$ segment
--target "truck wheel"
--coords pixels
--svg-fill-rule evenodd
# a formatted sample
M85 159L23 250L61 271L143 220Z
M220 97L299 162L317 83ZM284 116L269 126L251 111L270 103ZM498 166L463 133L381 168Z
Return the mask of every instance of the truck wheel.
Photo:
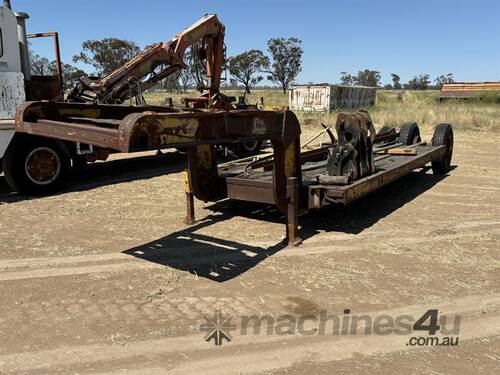
M15 140L11 145L4 158L3 165L6 180L11 187L17 192L28 195L42 195L58 191L64 184L67 180L71 168L71 164L69 154L62 144L56 141L40 138L23 137Z
M246 157L255 155L259 153L262 145L262 141L250 141L248 142L244 142L236 144L233 145L233 152L236 154L238 158L244 158Z
M402 125L400 129L399 142L403 144L404 145L409 145L417 143L421 141L420 134L420 132L417 124L415 123L407 122Z
M435 129L434 134L432 140L432 146L446 146L446 151L442 158L438 160L432 161L432 169L434 174L440 175L445 174L450 170L450 166L452 157L454 140L452 127L450 124L442 123L437 125Z
M72 165L73 171L78 173L79 172L85 169L88 163L85 155L74 155L72 158Z

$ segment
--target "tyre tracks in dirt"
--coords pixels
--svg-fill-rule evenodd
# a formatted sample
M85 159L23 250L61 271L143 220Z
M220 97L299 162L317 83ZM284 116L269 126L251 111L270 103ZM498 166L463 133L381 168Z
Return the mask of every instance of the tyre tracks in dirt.
M236 253L232 254L226 245L224 253L206 256L200 255L200 251L217 248L218 244L214 241L213 245L194 242L195 251L186 250L179 259L169 259L169 265L176 266L184 266L225 262L242 262L242 254L246 255L248 261L255 262L258 258L273 257L290 257L325 254L333 252L351 251L370 246L364 245L386 237L386 244L390 246L407 245L466 239L473 239L484 235L483 230L488 229L489 235L500 235L500 222L495 220L481 220L468 223L461 223L457 226L458 232L431 237L427 236L415 237L416 236L401 237L393 240L383 231L379 231L375 234L363 235L357 235L355 244L345 246L342 242L353 242L352 236L339 234L335 242L312 238L307 240L302 247L288 247L270 256L265 244L249 244L249 250L231 249ZM61 257L52 257L4 260L0 262L0 281L22 280L39 278L56 277L103 273L124 272L132 270L163 269L165 265L140 259L140 254L136 257L122 253L101 254ZM176 247L166 249L166 254ZM257 247L260 252L255 252Z
M164 373L169 369L176 374L191 374L195 373L214 374L269 371L286 368L298 363L313 360L317 363L344 360L363 354L366 358L372 355L419 349L407 345L409 335L315 335L311 336L289 335L244 335L234 332L232 342L218 347L205 341L201 332L199 334L142 341L132 341L121 344L97 344L66 346L45 350L13 353L0 355L0 373L48 373L52 374L66 373L70 368L72 372L84 373L128 368L129 372L124 373L154 373L162 369ZM460 342L496 336L500 335L500 293L480 296L467 296L441 302L434 305L416 305L381 311L374 311L366 315L375 316L387 315L392 317L404 314L409 314L417 318L430 308L437 308L440 313L449 317L461 315L460 331L458 335Z

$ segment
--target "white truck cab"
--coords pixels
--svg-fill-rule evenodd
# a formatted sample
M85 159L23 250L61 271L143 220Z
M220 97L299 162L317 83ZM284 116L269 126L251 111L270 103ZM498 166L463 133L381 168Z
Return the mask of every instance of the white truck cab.
M25 78L22 69L20 46L18 28L18 19L12 10L9 7L3 6L0 9L0 160L4 155L8 146L12 139L15 131L14 122L16 111L19 105L23 103L26 99L25 90ZM24 27L24 22L25 14L19 14L24 19L21 21Z

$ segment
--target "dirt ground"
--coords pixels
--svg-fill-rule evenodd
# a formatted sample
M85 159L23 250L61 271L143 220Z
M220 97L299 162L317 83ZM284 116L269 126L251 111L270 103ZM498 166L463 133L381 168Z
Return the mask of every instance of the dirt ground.
M466 374L470 373L497 374L500 367L500 174L498 141L475 134L458 133L455 138L454 168L445 178L418 171L347 207L332 207L300 217L303 245L291 249L279 243L284 233L283 216L270 206L231 201L212 203L196 202L197 223L189 227L181 222L185 214L182 173L185 157L170 151L161 157L116 160L89 167L65 192L54 196L32 199L12 193L0 175L0 374L65 374L69 373L180 374L268 373L291 374L372 373ZM447 317L460 316L459 346L452 347L408 347L408 338L426 333L376 335L300 334L296 332L247 335L238 330L243 317L262 314L291 320L322 313L343 315L348 308L351 315L392 316L408 314L418 319L426 310L436 309ZM233 339L218 346L204 340L205 316L213 316L218 310L238 328L222 327ZM314 327L314 317L307 322Z

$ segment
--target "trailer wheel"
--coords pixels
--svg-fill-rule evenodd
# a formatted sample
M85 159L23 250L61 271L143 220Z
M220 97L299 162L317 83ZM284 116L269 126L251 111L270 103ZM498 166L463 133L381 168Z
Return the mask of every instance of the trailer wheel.
M47 194L58 191L64 184L67 180L71 169L71 165L69 153L61 143L51 140L42 138L20 137L14 141L4 157L3 166L7 182L17 192L28 195L40 195Z
M386 125L384 125L377 133L377 135L381 135L389 133L393 131L394 127Z
M444 155L441 159L433 161L432 164L432 169L434 174L446 174L450 169L451 162L453 150L453 146L454 140L452 127L450 124L442 123L436 126L432 140L432 146L439 146L443 145L446 146L446 151Z
M262 141L250 141L248 142L243 142L236 144L233 145L233 152L236 154L238 158L242 158L255 155L259 153L260 150L262 145Z
M386 144L391 142L395 139L397 138L396 135L396 130L393 126L385 125L376 133L376 137L374 143L382 144ZM385 136L389 135L389 134L394 136L394 139L388 139L381 141L377 141L377 137L381 136Z
M417 143L421 141L419 128L418 127L417 123L407 122L402 125L400 129L399 142L405 145L409 145Z

